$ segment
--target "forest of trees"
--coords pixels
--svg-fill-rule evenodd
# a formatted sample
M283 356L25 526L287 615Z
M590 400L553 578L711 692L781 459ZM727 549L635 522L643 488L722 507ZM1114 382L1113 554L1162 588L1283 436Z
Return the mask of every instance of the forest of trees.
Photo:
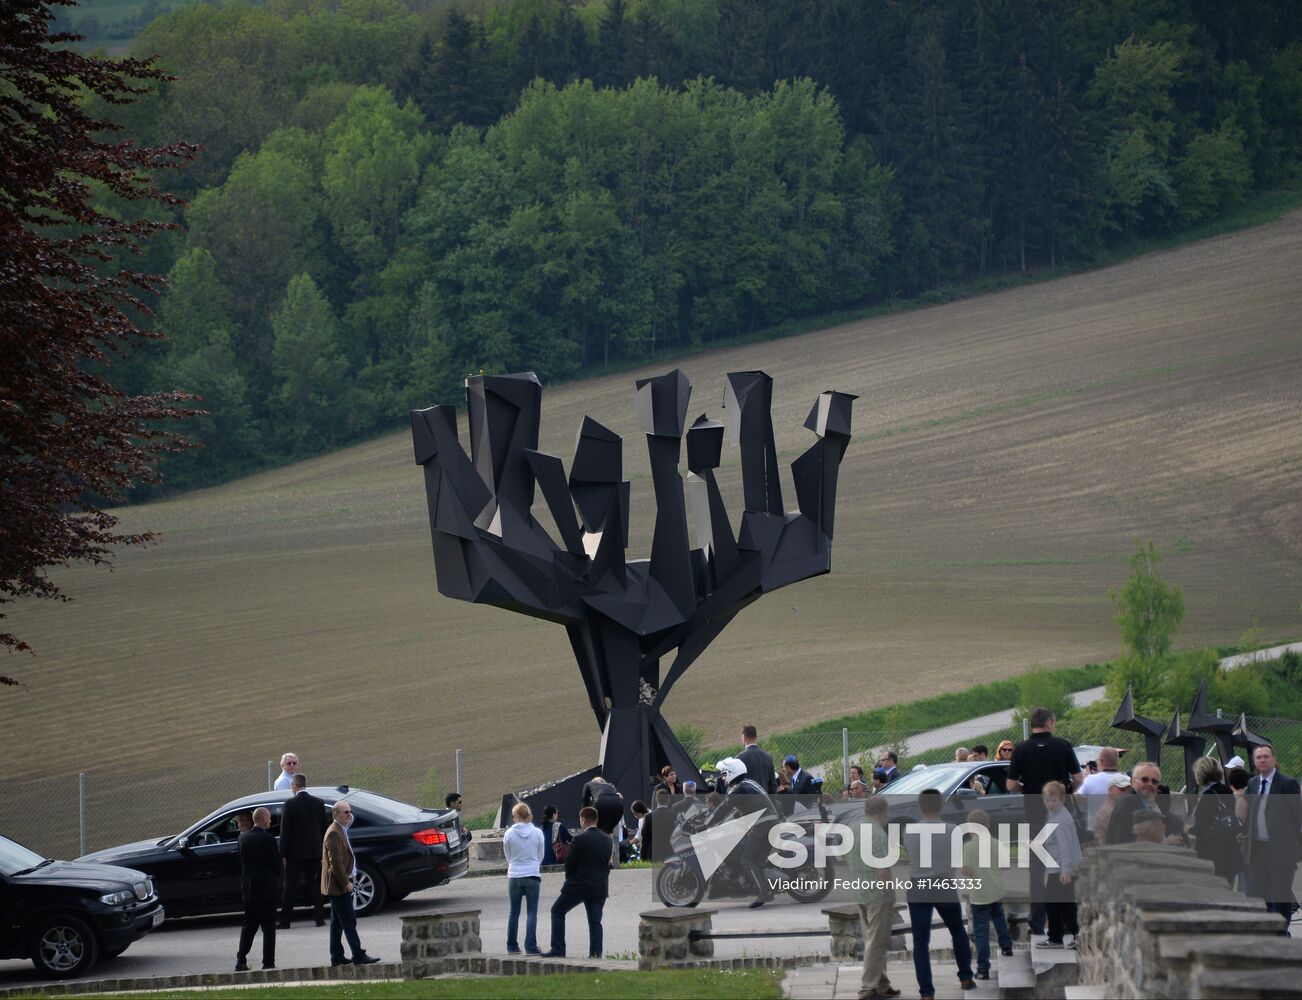
M205 146L196 164L164 180L188 205L145 263L171 279L157 311L168 341L118 366L128 392L178 388L201 393L208 416L191 419L186 432L205 446L167 459L170 488L204 484L396 427L408 407L456 400L465 372L531 369L550 380L756 330L788 318L878 301L992 273L1088 262L1111 244L1178 230L1220 213L1249 191L1291 183L1302 151L1302 7L1286 0L764 0L511 0L459 8L417 0L239 0L186 6L154 20L133 43L178 78L120 113L130 133L155 146L182 138Z

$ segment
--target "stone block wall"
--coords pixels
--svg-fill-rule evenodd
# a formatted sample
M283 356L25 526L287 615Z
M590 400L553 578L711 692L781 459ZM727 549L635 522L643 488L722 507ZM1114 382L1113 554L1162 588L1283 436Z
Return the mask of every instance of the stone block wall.
M441 960L450 956L476 954L482 951L479 910L403 915L402 920L400 955L406 977L415 978L435 974L441 969Z
M864 944L862 933L862 925L859 918L857 906L849 904L825 908L822 912L828 917L831 940L831 955L834 961L849 963L861 963L863 959Z
M1289 939L1282 937L1283 919L1266 911L1261 901L1242 896L1214 873L1211 863L1199 859L1188 849L1165 845L1133 844L1101 847L1088 851L1075 885L1081 931L1077 941L1080 983L1102 987L1107 996L1123 998L1193 997L1203 995L1203 973L1272 968L1272 958Z
M649 970L661 968L690 967L713 958L714 950L713 941L708 939L692 939L692 932L709 933L712 929L712 916L717 911L706 909L667 908L640 913L638 969Z

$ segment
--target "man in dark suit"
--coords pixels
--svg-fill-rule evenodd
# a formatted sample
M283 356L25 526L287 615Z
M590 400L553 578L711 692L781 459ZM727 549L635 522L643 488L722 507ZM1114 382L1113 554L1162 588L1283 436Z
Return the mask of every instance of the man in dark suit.
M324 926L324 898L319 891L322 845L326 824L324 803L306 791L308 781L302 772L293 775L291 784L294 794L284 805L280 838L280 854L284 862L284 894L279 928L288 929L291 925L292 912L301 882L306 882L308 895L312 904L316 927Z
M893 750L886 750L881 753L877 762L877 767L886 772L886 783L890 784L902 777L902 773L898 770L898 756Z
M788 755L783 762L783 769L787 776L790 783L790 794L797 795L807 795L814 794L814 780L813 776L804 771L795 755Z
M281 897L283 864L274 837L269 831L271 817L268 809L261 807L253 812L253 828L241 834L237 841L242 871L242 897L244 904L244 916L237 955L236 971L248 971L247 958L255 933L260 929L263 936L263 969L275 968L276 907Z
M551 908L551 947L547 957L562 957L566 955L565 927L566 913L581 904L585 907L589 932L589 957L600 958L603 953L602 915L608 892L612 840L597 827L597 810L590 805L580 810L581 832L574 838L565 862L566 878L559 895Z
M777 789L777 782L772 757L757 744L757 730L754 725L748 724L742 727L741 732L744 745L743 749L737 756L746 766L748 776L770 795L775 794Z
M1248 809L1247 842L1248 885L1250 894L1263 899L1267 910L1280 913L1288 922L1297 905L1292 889L1300 853L1299 839L1302 828L1302 792L1299 783L1276 769L1276 759L1272 746L1258 746L1252 754L1256 773L1247 786Z

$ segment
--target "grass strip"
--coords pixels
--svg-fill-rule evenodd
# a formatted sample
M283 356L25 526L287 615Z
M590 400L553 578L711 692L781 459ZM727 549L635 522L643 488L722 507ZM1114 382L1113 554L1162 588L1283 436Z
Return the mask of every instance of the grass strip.
M745 970L680 970L649 972L622 972L420 980L392 980L331 985L273 986L231 989L157 992L117 995L156 998L246 997L251 998L377 998L417 998L421 1000L489 1000L523 998L583 998L619 1000L629 997L675 1000L693 998L734 998L738 1000L774 1000L781 997L781 973L764 969Z

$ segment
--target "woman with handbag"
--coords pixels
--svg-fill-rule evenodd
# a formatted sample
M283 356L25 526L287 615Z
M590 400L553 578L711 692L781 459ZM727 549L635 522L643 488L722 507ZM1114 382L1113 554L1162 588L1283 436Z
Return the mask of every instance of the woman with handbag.
M1235 797L1230 787L1224 783L1221 765L1213 758L1204 756L1195 761L1193 771L1198 790L1198 797L1194 808L1189 832L1194 836L1196 855L1214 863L1216 874L1226 879L1231 885L1243 867L1243 859L1239 839L1243 826L1237 817Z
M542 828L544 840L543 865L554 865L563 864L568 855L573 836L559 819L557 806L549 805L544 810Z

